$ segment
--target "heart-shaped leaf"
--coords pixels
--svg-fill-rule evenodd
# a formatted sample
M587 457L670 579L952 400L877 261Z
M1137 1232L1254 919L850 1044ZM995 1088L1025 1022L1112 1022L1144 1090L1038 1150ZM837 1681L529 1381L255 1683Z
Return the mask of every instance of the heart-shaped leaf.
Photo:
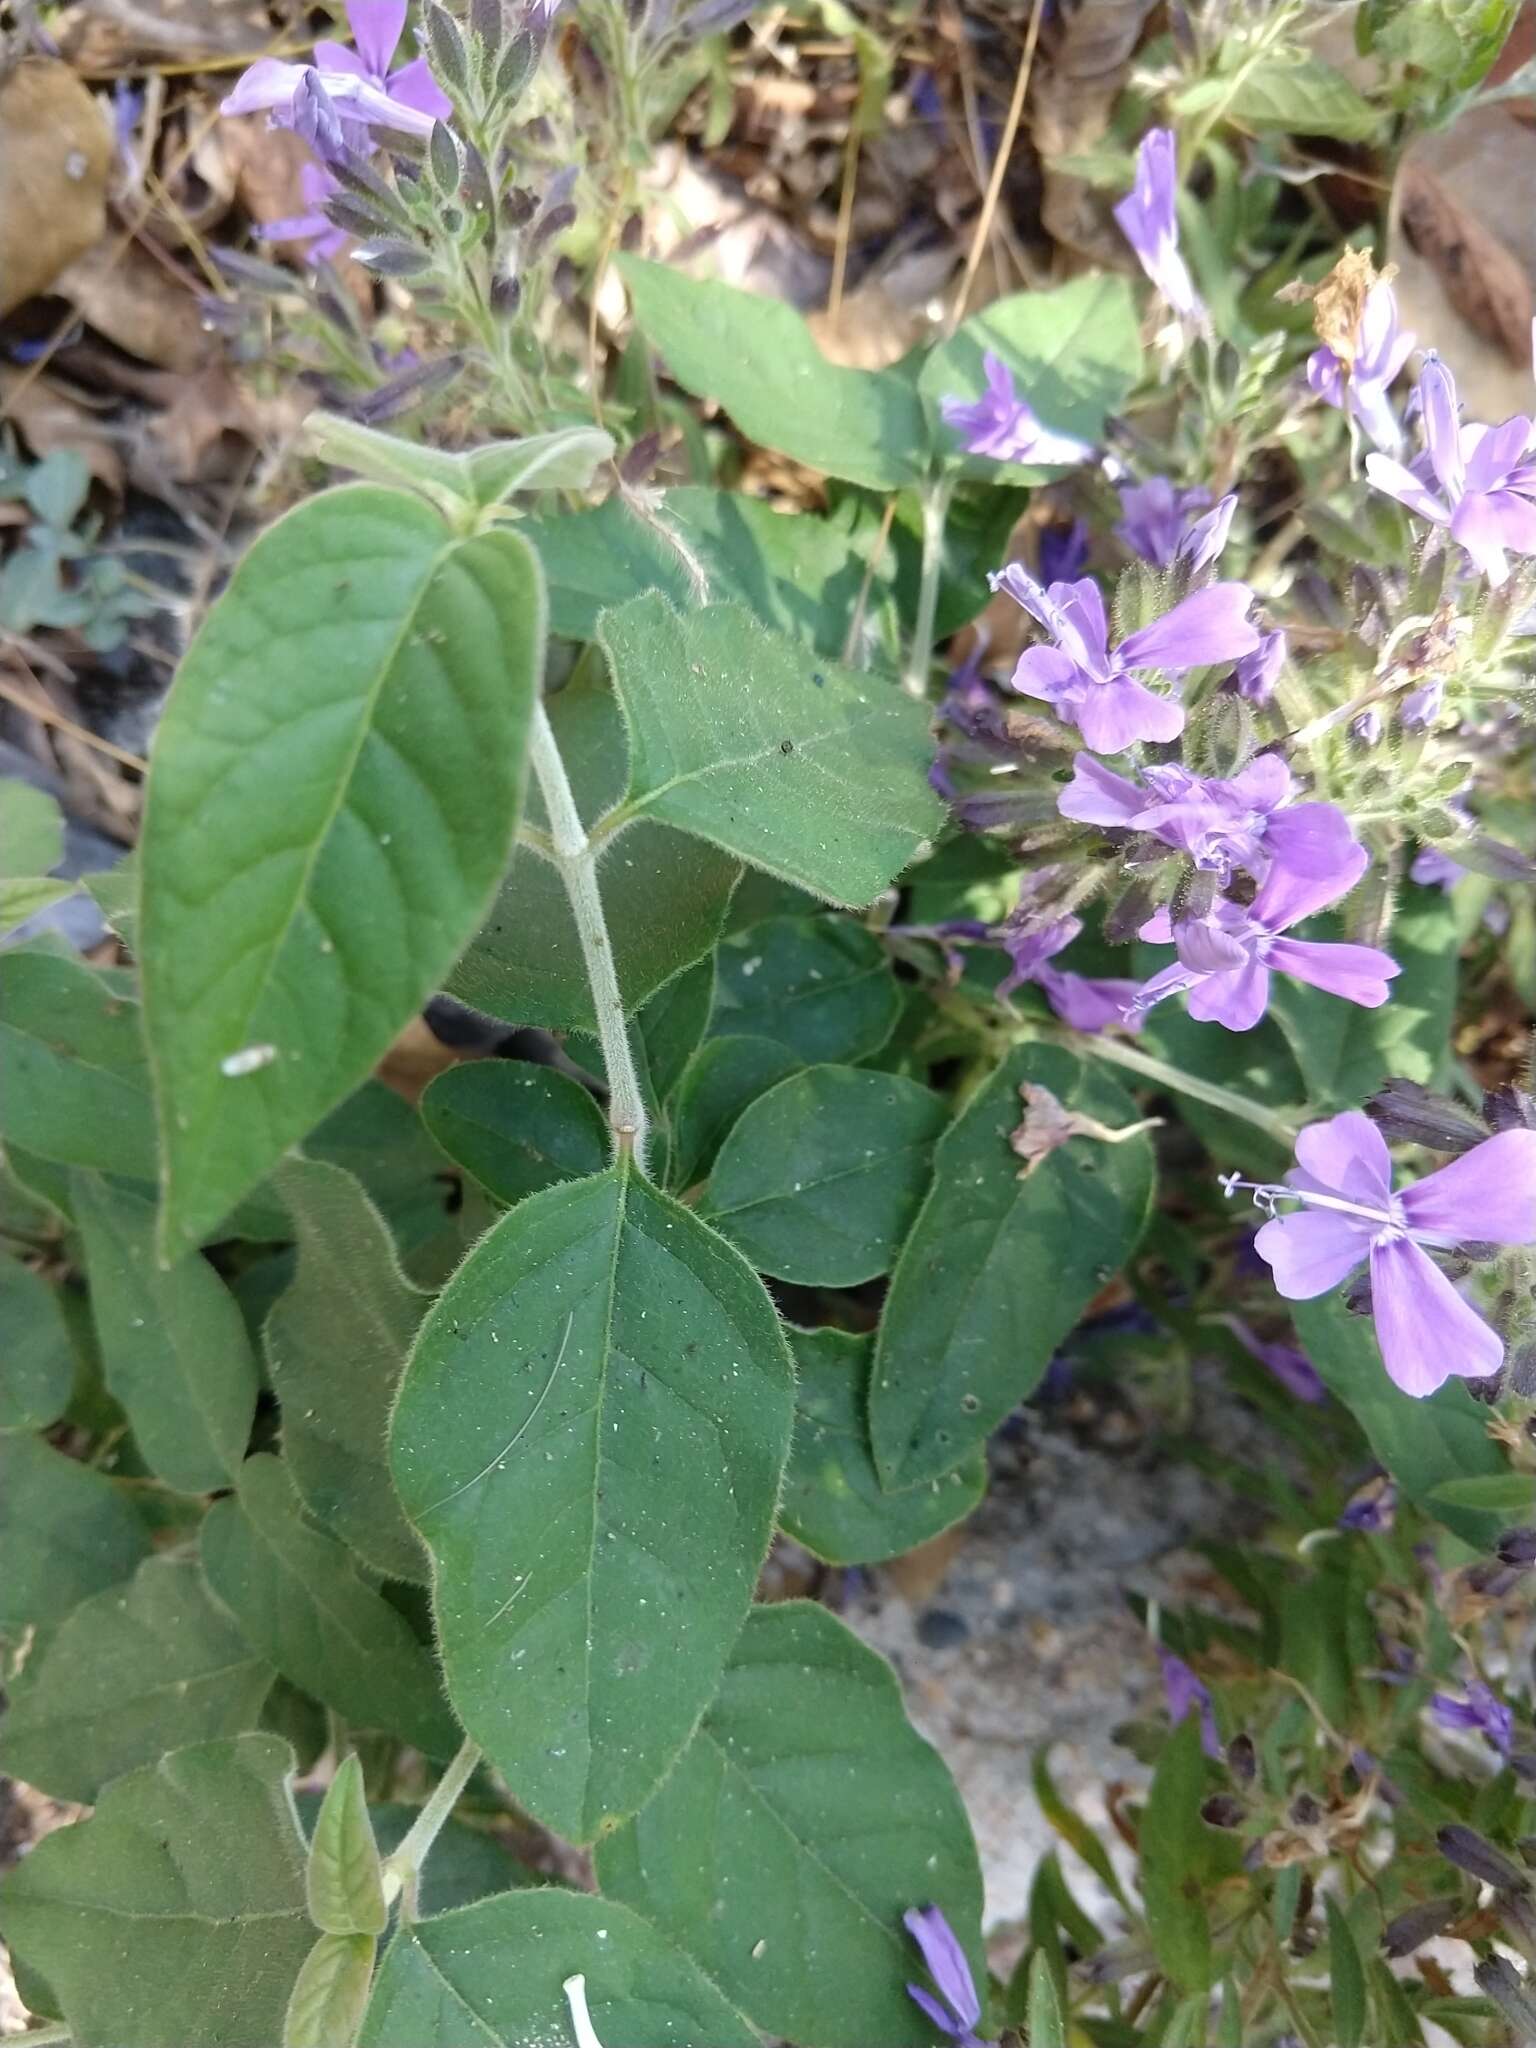
M546 1187L603 1171L610 1150L607 1120L592 1093L568 1074L524 1060L465 1061L444 1071L430 1083L420 1103L423 1121L446 1153L464 1167L495 1200L509 1206Z

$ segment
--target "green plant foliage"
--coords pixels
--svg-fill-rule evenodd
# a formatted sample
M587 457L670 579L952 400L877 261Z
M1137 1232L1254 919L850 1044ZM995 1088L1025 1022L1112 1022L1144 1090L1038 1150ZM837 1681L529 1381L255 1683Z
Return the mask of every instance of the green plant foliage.
M365 2013L371 1988L376 1941L372 1935L323 1933L315 1943L296 1977L284 2020L282 2048L351 2048Z
M0 1892L0 1933L54 1989L79 2048L274 2048L295 1976L314 1938L304 1911L302 1846L287 1781L292 1759L286 1744L266 1735L246 1734L176 1751L107 1785L92 1818L39 1842Z
M1025 1046L1009 1055L936 1148L933 1186L897 1263L882 1321L871 1386L870 1423L876 1463L887 1487L910 1487L959 1465L1040 1379L1056 1346L1135 1247L1152 1196L1152 1153L1144 1135L1112 1143L1091 1135L1072 1136L1027 1172L1008 1141L1025 1112L1019 1090L1026 1084L1046 1089L1065 1108L1114 1131L1136 1122L1135 1104L1101 1072L1056 1047Z
M460 1737L444 1700L433 1653L418 1640L401 1614L359 1573L345 1547L304 1519L301 1504L283 1461L264 1454L248 1460L239 1473L238 1494L215 1503L202 1527L201 1559L210 1587L252 1645L291 1683L325 1702L357 1727L385 1730L439 1758L451 1755Z
M429 507L401 493L362 484L320 496L279 521L252 547L185 658L154 749L142 852L146 1033L156 1072L166 1179L162 1250L192 1245L265 1175L278 1157L362 1080L448 968L485 909L509 853L522 790L526 726L537 684L544 611L537 562L525 543L504 531L456 541ZM372 908L365 925L350 913L364 899Z
M385 1454L388 1418L409 1347L429 1299L402 1276L388 1229L358 1182L342 1169L321 1160L290 1158L278 1169L273 1186L289 1213L298 1248L296 1274L265 1320L264 1348L274 1387L283 1405L283 1447L289 1474L308 1511L377 1571L405 1579L424 1579L427 1562L394 1494Z
M1141 1874L1149 1930L1159 1962L1171 1981L1190 1994L1208 1992L1211 1981L1211 1934L1203 1881L1210 1874L1205 1851L1207 1836L1198 1812L1207 1776L1197 1715L1186 1715L1159 1758L1144 1814Z
M337 1936L382 1934L388 1918L379 1855L370 1820L362 1769L355 1754L343 1760L326 1792L312 1830L306 1874L306 1900L310 1918L323 1932Z
M795 1432L779 1512L780 1527L819 1558L838 1565L879 1562L919 1546L968 1514L982 1498L986 1480L985 1458L979 1450L951 1471L903 1492L882 1490L868 1437L867 1401L874 1338L830 1328L807 1330L790 1327L788 1332L797 1370Z
M73 1348L55 1291L35 1270L9 1255L0 1254L0 1326L5 1332L4 1348L0 1350L0 1432L44 1427L57 1419L68 1401L75 1368Z
M468 1171L493 1199L509 1207L540 1189L602 1171L609 1154L608 1128L602 1110L588 1089L566 1073L525 1061L496 1059L461 1063L436 1076L422 1096L422 1119L445 1152Z
M673 1123L673 1144L670 1179L673 1186L684 1190L698 1181L709 1169L725 1137L745 1109L778 1082L797 1071L802 1063L794 1051L770 1038L729 1035L707 1039L687 1065L679 1087Z
M833 366L821 353L801 317L785 304L713 281L695 280L659 264L624 255L618 259L641 331L660 353L672 378L697 397L719 400L748 437L824 473L881 489L917 481L925 438L922 410L910 381L897 369L876 373Z
M205 1258L194 1250L163 1270L155 1260L155 1206L137 1194L100 1178L77 1174L72 1181L72 1202L89 1261L92 1313L107 1385L126 1411L145 1459L166 1484L186 1493L203 1493L228 1484L245 1454L258 1388L258 1375L249 1339L236 1302Z
M253 1728L275 1674L210 1598L194 1560L154 1559L142 1564L132 1579L85 1599L68 1613L40 1656L28 1661L0 1728L0 1767L58 1798L92 1803L108 1781L172 1750Z
M892 684L842 668L766 628L742 605L716 605L683 615L653 593L604 616L599 632L629 729L631 757L625 813L656 818L833 903L866 904L928 844L940 825L942 809L927 783L926 713Z
M763 1273L804 1285L848 1287L888 1271L926 1190L935 1143L948 1118L943 1100L915 1082L869 1070L821 1065L789 1077L753 1102L731 1128L712 1169L701 1211Z
M156 1145L146 1059L139 1028L138 1005L119 981L62 954L41 948L9 951L0 980L0 1059L7 1081L0 1093L0 1140L47 1160L152 1181L155 1176Z
M30 1628L46 1639L80 1602L129 1578L149 1550L149 1532L124 1491L101 1473L59 1452L37 1437L19 1434L0 1435L0 1543L7 1565L0 1577L0 1636L13 1642Z
M715 1004L709 1025L712 1035L773 1041L801 1064L852 1064L879 1051L894 1029L901 1006L900 991L883 948L874 934L855 924L823 918L774 917L731 935L718 950Z
M623 1169L545 1191L513 1209L467 1260L426 1321L403 1385L391 1433L395 1476L406 1509L434 1556L434 1608L449 1690L460 1716L529 1811L574 1839L587 1841L641 1804L675 1757L717 1680L741 1623L767 1542L791 1430L792 1367L769 1300L741 1257L690 1214ZM663 1524L648 1509L659 1496L673 1504Z
M571 2037L570 2014L562 1985L572 1975L583 1975L589 2011L598 2039L639 2048L683 2048L686 2043L707 2042L711 2048L754 2048L758 2037L690 1958L622 1903L569 1891L538 1889L503 1895L403 1928L389 1947L377 1977L359 2048L460 2048L467 2018L478 2048L521 2048Z
M762 2030L821 2048L929 2041L931 2029L901 1990L913 1956L899 1916L914 1899L940 1904L980 1976L980 1878L963 1808L945 1767L907 1723L890 1669L825 1610L805 1602L755 1608L697 1732L662 1787L634 1821L598 1846L600 1882L667 1932ZM735 1873L727 1890L714 1880L720 1869ZM879 1827L867 1824L872 1805L880 1809Z

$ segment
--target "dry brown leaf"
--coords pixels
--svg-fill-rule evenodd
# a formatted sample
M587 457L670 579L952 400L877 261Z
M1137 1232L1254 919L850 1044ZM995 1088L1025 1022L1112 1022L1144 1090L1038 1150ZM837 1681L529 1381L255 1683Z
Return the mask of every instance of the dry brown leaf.
M1107 132L1112 111L1154 0L1084 0L1071 12L1061 8L1036 57L1028 106L1029 130L1043 168L1042 224L1052 239L1077 252L1116 263L1124 260L1124 244L1110 217L1111 198L1070 171L1056 167L1062 157L1092 150Z
M19 372L0 369L0 413L16 427L34 455L41 457L58 450L71 450L82 457L94 478L118 496L123 490L124 468L121 455L105 427L77 396L46 375L27 376Z
M1377 282L1389 282L1395 274L1395 265L1378 274L1368 250L1345 248L1333 270L1312 293L1314 330L1319 338L1343 363L1353 367L1366 300Z
M93 246L106 231L105 201L113 141L100 105L64 64L43 58L21 62L0 84L0 316L52 286L67 266Z
M203 325L195 285L167 259L159 259L137 244L118 238L98 243L58 277L54 288L71 301L90 327L134 357L188 375L210 358L212 341Z
M148 59L168 58L188 65L199 60L255 57L270 49L274 43L273 25L262 0L74 0L54 27L54 35L65 57L79 71L90 74L112 73Z
M1532 279L1521 262L1500 239L1426 164L1409 157L1401 164L1397 187L1398 218L1411 245L1434 269L1452 305L1478 336L1500 348L1512 363L1526 363L1530 357L1533 304Z
M411 1020L397 1037L375 1070L375 1077L414 1104L429 1082L442 1072L477 1055L450 1047L437 1038L423 1018L417 1017Z

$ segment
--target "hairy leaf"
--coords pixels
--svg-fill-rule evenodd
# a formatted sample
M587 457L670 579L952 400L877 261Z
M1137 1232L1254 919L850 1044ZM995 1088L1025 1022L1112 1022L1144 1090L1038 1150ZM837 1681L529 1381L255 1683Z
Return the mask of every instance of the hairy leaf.
M884 948L874 934L852 921L843 919L774 917L730 936L718 950L715 1004L710 1026L712 1035L772 1040L805 1064L853 1064L877 1052L893 1031L901 1008L901 995Z
M9 952L0 981L0 1065L6 1083L0 1090L0 1140L52 1161L153 1181L156 1169L154 1121L137 1006L121 983L70 957L42 949Z
M0 1636L15 1639L30 1627L46 1638L81 1601L130 1577L149 1549L149 1532L124 1491L105 1475L61 1453L38 1437L19 1433L0 1436L0 1548L6 1563L0 1575Z
M74 1352L54 1288L34 1270L7 1254L0 1254L0 1330L5 1334L0 1349L0 1432L44 1427L56 1420L68 1402L74 1375Z
M724 1139L746 1107L802 1065L795 1052L771 1039L734 1035L709 1038L695 1053L684 1072L675 1105L670 1181L678 1190L690 1187L708 1171Z
M495 1200L509 1207L545 1187L602 1171L610 1154L607 1120L591 1092L568 1074L527 1061L495 1059L463 1062L436 1076L422 1096L422 1120L446 1153L466 1169Z
M373 1935L323 1933L315 1943L297 1975L285 2016L281 2048L352 2048L368 2004L376 1946Z
M337 1935L382 1934L389 1915L383 1892L380 1859L370 1820L361 1766L355 1753L344 1758L327 1789L313 1828L306 1872L306 1900L311 1921L324 1932Z

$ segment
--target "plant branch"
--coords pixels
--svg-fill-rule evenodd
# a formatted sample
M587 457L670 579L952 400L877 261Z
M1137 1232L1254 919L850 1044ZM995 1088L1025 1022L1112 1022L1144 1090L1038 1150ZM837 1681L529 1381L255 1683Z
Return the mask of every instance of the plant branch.
M418 1875L437 1837L456 1804L481 1757L481 1747L466 1738L396 1850L383 1863L383 1886L386 1902L401 1894L404 1907L414 1907Z
M943 560L943 541L948 508L954 487L953 479L941 478L925 484L921 497L922 533L921 567L916 618L902 685L906 693L920 698L926 695L933 654L934 632Z
M549 819L551 855L561 874L573 914L592 995L609 1091L609 1121L618 1155L630 1154L643 1174L648 1121L629 1040L628 1028L597 879L595 850L580 817L547 713L541 701L535 706L531 735L531 761Z
M1094 1058L1125 1069L1145 1079L1248 1122L1289 1149L1300 1127L1299 1121L1280 1112L1268 1110L1235 1091L1183 1071L1153 1055L1102 1034L1087 1034L1076 1032L1050 1033L1081 1056Z

